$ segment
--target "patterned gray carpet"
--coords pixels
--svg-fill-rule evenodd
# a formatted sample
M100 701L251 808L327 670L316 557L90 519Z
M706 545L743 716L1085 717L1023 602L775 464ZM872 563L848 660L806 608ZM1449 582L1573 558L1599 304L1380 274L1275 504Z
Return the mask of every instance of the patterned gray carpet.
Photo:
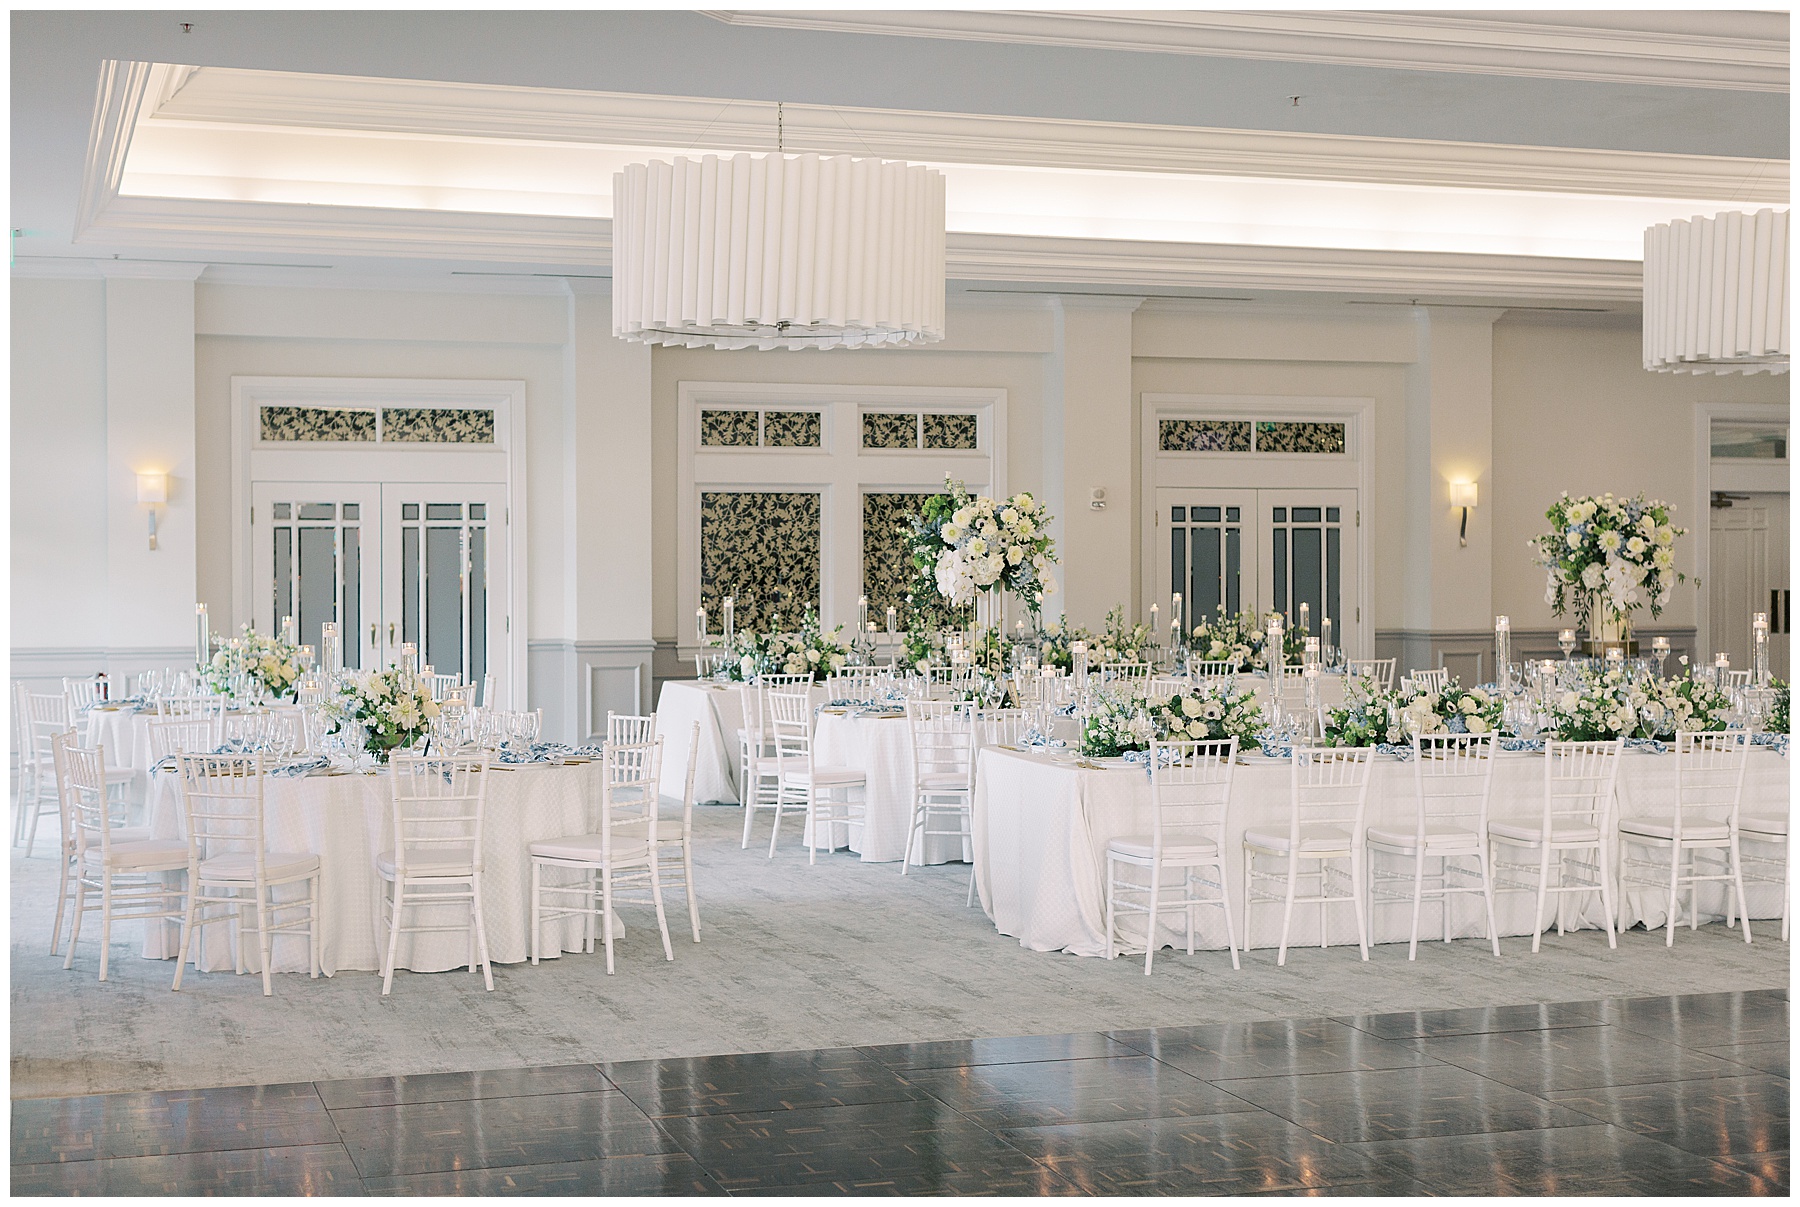
M612 978L598 955L497 967L493 994L468 972L398 976L386 1000L373 973L277 977L275 997L263 999L258 977L191 975L180 994L169 992L173 963L143 960L120 936L106 985L96 982L97 947L87 940L72 972L47 953L56 868L51 857L12 858L12 1095L22 1097L227 1085L962 1038L1787 986L1788 952L1771 923L1752 947L1717 925L1679 934L1673 952L1655 935L1631 931L1611 953L1597 931L1550 938L1535 958L1524 939L1507 940L1498 962L1480 941L1422 945L1417 964L1407 964L1404 945L1379 946L1365 965L1352 947L1297 950L1280 970L1267 950L1250 954L1236 973L1223 952L1163 955L1147 979L1138 960L1105 961L1031 952L996 932L978 908L965 909L966 865L916 869L903 879L896 865L868 865L840 853L810 868L796 840L769 862L763 849L740 850L741 812L717 806L698 810L702 944L676 934L674 963L663 961L648 907L632 907Z

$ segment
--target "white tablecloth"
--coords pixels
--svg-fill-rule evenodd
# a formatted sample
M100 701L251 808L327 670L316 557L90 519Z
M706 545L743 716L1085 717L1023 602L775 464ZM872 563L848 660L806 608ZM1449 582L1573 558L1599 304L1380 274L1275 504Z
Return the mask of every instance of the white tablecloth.
M1105 846L1113 837L1151 832L1149 780L1142 766L1086 770L1039 755L986 749L978 757L973 829L977 882L983 906L998 929L1033 950L1105 955ZM1287 825L1290 774L1286 764L1254 755L1236 770L1225 832L1225 868L1238 936L1246 947L1275 947L1280 937L1281 907L1258 904L1247 925L1243 914L1242 835L1251 825ZM1671 810L1674 757L1629 752L1622 756L1617 811L1620 817ZM1543 756L1501 754L1497 756L1490 814L1495 819L1542 817ZM1377 758L1368 800L1366 821L1413 824L1416 797L1413 767ZM1745 813L1787 813L1789 762L1770 750L1751 750L1741 806ZM1496 897L1496 916L1501 935L1528 935L1532 928L1533 895L1501 891ZM1405 942L1410 932L1410 905L1377 904L1371 923L1372 942ZM1665 920L1666 893L1633 892L1624 903L1625 924L1659 925ZM1459 937L1486 933L1479 895L1452 898L1452 934ZM1320 906L1296 907L1289 946L1318 945ZM1780 917L1780 886L1746 886L1752 919ZM1355 913L1345 904L1328 906L1329 941L1335 944L1356 942ZM1224 948L1223 917L1215 907L1199 910L1197 945ZM1598 896L1566 899L1588 903L1569 910L1568 921L1587 927L1603 924ZM1421 916L1421 940L1443 935L1437 905L1428 902ZM1701 912L1723 913L1722 888L1701 888ZM1160 943L1185 945L1185 934L1159 919Z
M684 775L693 723L700 723L700 753L696 767L695 796L696 803L736 804L741 802L739 779L740 735L744 722L744 684L701 681L672 681L664 683L656 711L656 733L665 739L664 755L665 785L676 785L664 794L679 792L679 782L669 777ZM812 706L816 707L826 700L823 687L808 689Z
M385 932L380 918L383 884L375 868L376 855L393 848L390 780L385 774L268 778L265 799L269 850L317 853L321 860L321 962L327 975L342 969L375 970L380 967ZM515 963L528 959L530 936L530 841L583 832L590 828L586 793L598 792L599 762L564 766L530 766L492 770L485 803L483 895L489 954L495 963ZM396 965L419 973L467 966L467 942L461 933L401 936ZM151 818L155 837L179 839L186 833L177 784L173 775L156 774L152 779ZM205 969L228 970L235 966L229 925L205 927ZM543 956L582 949L581 921L573 919L545 926ZM171 957L178 949L177 927L145 922L145 957ZM277 971L306 971L307 946L299 939L277 939L272 956ZM438 917L409 909L409 921L455 923L461 915L455 906L432 907ZM253 934L246 961L259 968Z
M147 785L147 777L151 762L148 725L151 715L146 711L95 708L87 713L83 742L88 747L102 746L108 768L131 768L137 773L130 790L131 799L141 800Z
M858 716L825 712L818 717L814 754L820 764L853 768L865 772L866 819L862 828L848 830L849 845L866 862L897 862L904 856L914 794L914 774L909 725L904 715L893 718ZM941 835L927 837L912 859L915 864L937 864L970 859L965 840ZM845 827L834 827L836 838L843 839ZM941 819L933 825L939 827L945 824Z

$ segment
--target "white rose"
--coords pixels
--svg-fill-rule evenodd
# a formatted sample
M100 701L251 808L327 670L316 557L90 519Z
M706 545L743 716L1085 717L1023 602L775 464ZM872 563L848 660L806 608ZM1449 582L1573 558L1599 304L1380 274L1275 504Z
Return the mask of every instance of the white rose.
M1000 514L1000 518L1003 523L1009 526L1015 525L1019 519L1019 515L1017 511L1009 507L1002 510Z
M820 659L820 652L816 649L810 649L806 651L806 658L809 663L817 663Z
M952 517L952 523L960 528L967 528L974 518L974 513L970 508L964 507L957 510Z
M1559 707L1566 712L1572 712L1580 706L1580 695L1576 692L1571 690L1564 693L1559 702Z
M1478 701L1471 696L1465 696L1460 703L1460 710L1465 714L1474 714L1479 711L1480 705Z
M1488 723L1482 718L1478 716L1470 716L1466 722L1468 732L1472 734L1481 734L1488 731Z
M1025 551L1023 547L1018 545L1011 545L1006 552L1006 557L1009 564L1017 565L1023 560Z

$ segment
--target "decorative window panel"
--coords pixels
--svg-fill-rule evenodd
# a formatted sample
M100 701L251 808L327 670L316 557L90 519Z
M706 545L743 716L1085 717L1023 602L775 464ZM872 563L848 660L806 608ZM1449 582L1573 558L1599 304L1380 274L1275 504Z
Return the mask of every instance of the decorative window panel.
M1257 453L1344 454L1347 447L1347 424L1339 422L1257 421L1255 443Z
M382 441L433 443L495 444L495 412L487 409L437 408L415 408L384 408L382 412Z
M929 449L964 450L975 450L978 446L978 425L977 416L970 414L940 414L926 413L923 417L924 446Z
M819 607L821 574L821 496L815 492L741 491L702 492L700 512L701 604L713 618L722 615L722 600L728 595L734 598L734 622L739 629L767 630L777 612L784 629L796 628L806 607Z
M913 573L906 535L925 495L917 493L884 493L870 492L863 495L862 518L862 592L869 600L870 618L885 627L886 607L893 606L897 610L901 623L905 624L907 587Z
M758 442L759 412L754 410L702 410L701 415L701 445L707 447L755 447Z
M376 438L376 416L375 411L327 407L287 406L263 406L259 408L260 439L272 442L374 442Z
M1251 452L1251 422L1246 420L1163 419L1159 421L1159 447L1161 451L1204 452Z
M919 417L917 413L892 413L864 412L863 417L862 447L866 449L915 449L919 447Z
M822 443L822 414L816 411L770 411L763 412L762 444L766 447L820 447Z

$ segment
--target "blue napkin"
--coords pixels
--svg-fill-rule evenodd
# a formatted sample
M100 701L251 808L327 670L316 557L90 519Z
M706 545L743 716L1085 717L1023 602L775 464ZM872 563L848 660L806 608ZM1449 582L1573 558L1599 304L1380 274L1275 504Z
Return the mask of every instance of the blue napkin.
M1788 753L1790 735L1775 733L1766 732L1751 734L1751 745L1768 746L1777 753L1785 757Z
M1541 738L1524 738L1514 737L1501 739L1500 746L1503 751L1543 752L1545 740Z
M326 756L318 756L277 767L268 773L272 776L290 778L307 776L316 771L323 771L329 769L330 761Z
M1412 758L1413 748L1409 745L1382 743L1378 743L1375 748L1378 753L1395 757L1400 760L1404 761Z
M1625 748L1642 750L1654 754L1665 754L1668 750L1667 744L1657 739L1651 738L1625 738L1624 743Z

